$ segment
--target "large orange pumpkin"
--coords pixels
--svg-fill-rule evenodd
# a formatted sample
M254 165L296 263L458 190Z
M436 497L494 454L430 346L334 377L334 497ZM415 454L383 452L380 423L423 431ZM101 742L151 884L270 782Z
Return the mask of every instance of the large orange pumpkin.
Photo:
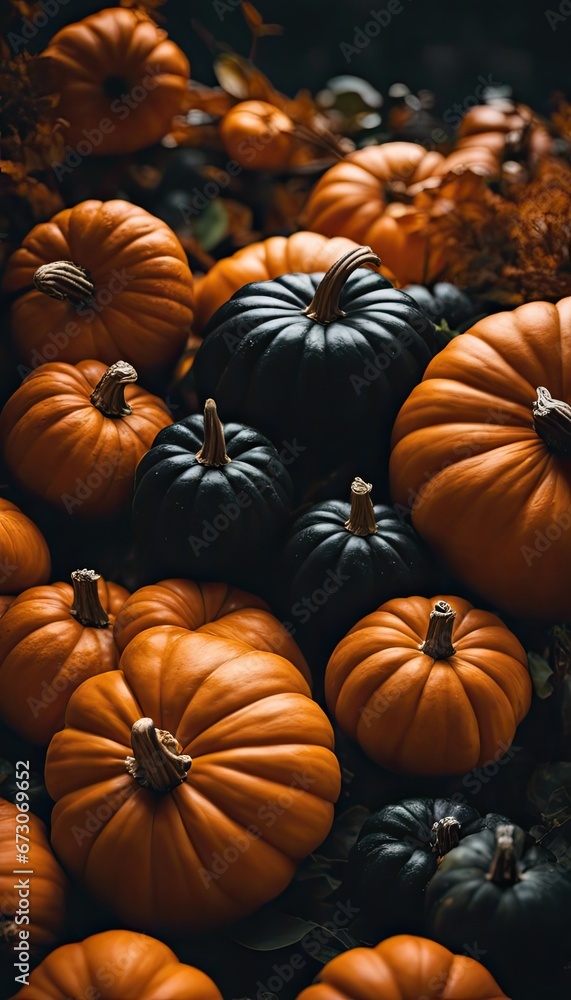
M466 600L455 597L415 597L390 600L357 623L335 649L326 668L325 691L328 707L345 733L358 742L367 755L388 770L419 775L461 775L499 757L510 747L516 728L530 707L532 690L526 655L520 643L495 614L473 608Z
M122 359L133 364L144 380L173 365L186 342L193 316L193 283L185 252L175 234L165 223L133 204L121 200L101 201L89 200L57 213L50 221L34 227L8 261L3 281L4 290L18 295L11 308L10 321L15 344L24 364L30 368L55 360L74 363L91 357L110 365Z
M571 616L571 296L555 304L537 301L481 320L434 358L399 413L393 431L393 449L390 465L391 489L394 501L411 510L414 527L459 580L502 610L540 620L562 621Z
M72 584L62 583L30 588L14 600L0 621L0 717L17 732L34 744L47 745L55 732L63 728L66 706L72 692L88 677L100 672L117 668L120 654L112 637L115 616L129 595L123 587L105 581L93 571L84 569L72 572Z
M0 498L0 594L11 594L38 584L46 583L49 578L51 567L50 553L46 541L38 528L17 506L4 498Z
M312 681L307 662L290 634L271 613L263 600L238 588L219 583L197 583L182 579L170 579L138 589L128 598L115 619L113 636L121 653L133 638L141 632L158 625L172 625L191 630L241 640L258 649L278 653L297 666L310 686Z
M29 984L23 987L11 1000L69 1000L73 998L105 1000L222 1000L222 995L210 978L197 969L181 963L175 954L163 943L149 936L125 930L109 930L89 937L80 942L65 945L52 952L30 976Z
M414 206L402 203L408 188L419 185L438 174L445 158L437 151L428 152L420 145L404 142L393 142L375 146L369 146L348 155L326 172L311 193L303 217L303 223L307 228L328 236L343 236L370 247L394 273L399 282L424 284L433 279L442 268L444 260L432 252L425 234L420 231L410 233L401 221L418 213Z
M298 995L298 1000L430 1000L508 1000L489 972L477 961L465 955L456 955L436 942L421 937L398 935L383 941L374 948L358 947L337 956L327 964L318 977L318 982Z
M330 828L340 785L339 765L333 752L333 730L324 713L310 697L310 690L299 670L279 655L257 650L239 641L164 625L143 631L128 644L121 658L120 669L89 679L76 690L68 704L65 729L54 736L48 751L45 774L49 794L57 801L52 816L52 843L58 857L91 894L132 927L185 933L227 924L258 909L288 886L300 861L321 845Z
M294 123L285 113L273 105L260 100L251 100L238 103L227 112L222 119L219 126L221 138L228 153L243 169L253 169L283 170L287 168L292 150Z
M52 39L42 55L50 60L54 83L59 93L58 116L69 123L65 136L77 157L133 152L159 141L169 130L173 116L182 111L190 73L190 66L184 54L150 18L132 9L110 8L91 15L60 30ZM71 170L78 164L75 159L70 165Z
M136 385L137 371L130 365L120 361L109 368L97 361L83 361L76 365L55 362L41 366L28 376L6 404L0 417L0 431L6 465L16 481L26 489L70 514L103 517L119 514L131 505L136 467L161 429L173 423L165 402Z

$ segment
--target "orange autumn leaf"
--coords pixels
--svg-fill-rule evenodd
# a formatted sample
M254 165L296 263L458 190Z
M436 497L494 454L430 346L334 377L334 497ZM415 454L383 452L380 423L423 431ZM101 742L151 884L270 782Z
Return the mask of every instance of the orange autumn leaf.
M282 35L284 28L278 24L265 24L261 15L249 0L243 0L241 7L246 22L254 38L274 35Z

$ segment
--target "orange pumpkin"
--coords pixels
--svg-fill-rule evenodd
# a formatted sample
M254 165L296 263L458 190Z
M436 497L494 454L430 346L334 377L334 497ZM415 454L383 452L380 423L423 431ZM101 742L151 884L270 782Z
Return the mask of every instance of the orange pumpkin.
M523 142L527 144L528 149L538 157L549 155L552 145L552 140L547 129L536 118L530 108L524 105L503 101L494 105L478 105L469 109L464 116L459 126L457 148L462 149L473 147L486 147L500 162L504 157L507 142L511 139L513 147Z
M10 313L12 335L23 363L31 368L53 360L75 363L92 357L109 365L123 359L135 366L143 379L155 377L156 373L173 365L183 348L193 318L193 283L185 252L175 234L163 222L137 206L121 200L103 201L89 200L57 213L50 221L34 227L8 261L3 281L4 291L18 294Z
M510 747L516 728L530 708L532 690L526 655L520 643L495 614L473 608L466 600L454 597L412 597L389 601L357 623L335 649L326 668L325 687L327 706L344 732L357 742L371 759L391 771L421 775L461 775L496 758Z
M72 997L85 999L95 997L99 1000L197 1000L222 1000L222 995L210 978L196 968L180 963L176 955L163 943L151 937L126 930L109 930L89 937L80 942L65 945L52 952L30 976L29 983L16 994L13 1000L68 1000Z
M202 331L211 316L238 290L248 283L268 280L292 273L326 272L341 257L349 251L357 248L357 244L352 240L341 237L327 238L320 234L307 231L299 231L289 237L277 236L243 247L231 256L218 261L196 286L195 319L195 330ZM378 271L394 283L394 275L382 265Z
M34 523L14 504L0 497L0 594L19 592L29 587L48 582L51 568L50 553L45 539Z
M299 670L279 655L255 649L237 640L166 626L148 629L131 640L121 657L120 669L90 678L77 689L68 703L65 729L54 736L47 754L45 777L49 794L57 801L52 816L52 843L59 858L90 893L132 927L182 933L200 931L230 923L253 912L288 886L300 861L321 845L330 828L340 785L339 765L333 752L333 730L324 713L310 697L310 690ZM95 837L85 819L93 813L99 826Z
M51 850L44 824L34 815L27 810L20 812L19 807L0 798L0 956L11 964L18 960L13 949L18 942L20 929L29 930L29 945L34 950L53 946L62 932L65 918L66 892L66 879ZM17 782L23 788L28 788L29 771L19 765L16 770ZM26 842L29 849L25 852L29 859L28 865L17 863L16 854ZM31 872L29 886L25 887L25 872L28 868ZM29 895L21 897L18 888L28 889ZM24 913L30 919L28 924L23 919ZM24 878L24 886L19 886L19 879ZM21 874L15 873L15 869L22 869Z
M238 103L225 114L220 123L220 134L227 152L243 169L252 169L283 170L287 168L292 149L294 123L285 113L273 105L259 100L251 100Z
M500 609L537 620L560 621L571 618L571 369L568 362L571 340L571 296L556 303L530 302L510 311L486 317L453 341L431 361L420 384L415 387L399 413L393 431L390 471L392 499L411 512L413 525L455 577Z
M62 583L30 588L14 600L0 621L0 718L32 743L46 746L54 734L63 727L67 703L72 693L86 678L118 667L119 653L113 638L114 617L130 594L123 587L105 581L93 571L84 569L72 572L72 585Z
M101 517L120 513L131 504L135 473L138 462L151 446L159 430L173 423L170 412L163 401L134 385L138 373L129 365L121 361L109 368L97 361L84 361L74 366L56 362L41 366L29 375L5 406L0 417L0 436L4 443L4 456L7 467L16 481L30 491L71 514Z
M427 152L421 145L405 142L393 142L375 146L369 146L348 155L324 174L310 195L302 221L307 228L329 236L343 236L370 247L394 273L400 283L427 283L437 275L445 262L440 255L433 254L423 231L411 232L402 222L418 214L417 209L403 202L408 188L420 185L436 175L445 158L438 151Z
M42 55L49 60L55 86L59 93L58 116L69 123L65 138L79 157L134 152L159 141L169 130L173 116L182 112L190 74L190 66L184 54L150 18L133 9L109 8L68 25L54 36Z
M14 599L14 595L0 595L0 618L2 618L8 608Z
M397 935L383 941L374 948L359 947L338 955L326 965L318 977L317 983L300 993L297 1000L391 1000L427 1000L438 997L444 1000L508 1000L489 972L477 961L464 955L456 955L436 942L420 937L405 935Z
M310 685L312 681L308 665L299 648L289 633L269 611L268 606L260 598L227 584L209 583L197 583L182 579L170 579L138 589L128 598L115 619L114 636L121 653L133 638L141 632L158 625L172 625L191 630L241 640L257 649L278 653L296 666Z

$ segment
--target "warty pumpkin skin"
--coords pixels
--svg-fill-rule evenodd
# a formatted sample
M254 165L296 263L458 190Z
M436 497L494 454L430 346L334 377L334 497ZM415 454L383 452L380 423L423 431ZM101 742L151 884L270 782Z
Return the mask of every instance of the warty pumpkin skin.
M286 170L293 147L294 124L287 114L265 101L249 100L234 105L224 116L219 125L219 132L227 152L243 169L264 170Z
M25 812L27 819L20 824L17 817L23 815L17 806L0 798L0 956L11 964L15 960L13 948L18 942L18 930L29 930L29 944L34 951L53 946L61 935L64 928L67 884L64 874L52 853L44 824L33 813ZM29 897L28 924L24 923L18 913L24 914L24 906L20 907L20 896L18 890L19 875L14 874L15 867L22 868L28 867L34 874L30 876ZM16 832L20 835L19 843L25 843L24 837L28 838L29 849L28 854L31 863L27 866L18 864L16 860ZM29 775L24 769L18 768L22 785Z
M517 727L530 708L532 689L524 648L496 615L476 609L462 598L443 596L431 598L414 597L391 600L357 623L335 649L326 668L325 691L328 706L343 731L358 743L372 760L391 771L420 775L461 775L496 758L510 747Z
M113 626L114 638L121 653L139 632L160 625L173 625L195 631L242 640L256 649L279 653L298 668L310 686L312 682L310 670L304 657L290 634L272 614L264 601L235 587L217 583L198 583L182 579L170 579L140 588L128 598L117 615Z
M126 511L131 503L135 473L138 463L161 429L173 423L165 402L136 385L137 371L123 361L108 368L99 361L83 361L75 365L56 362L40 366L27 377L5 406L0 417L0 429L6 466L17 483L67 513L87 517L113 516Z
M0 498L0 594L4 595L21 591L32 586L46 583L49 578L51 567L51 559L47 544L39 529L17 506L4 498Z
M119 661L119 653L113 637L113 625L115 616L130 594L122 586L105 581L93 571L84 569L72 572L72 584L60 583L30 588L14 600L0 621L0 718L18 733L34 744L47 745L54 734L63 727L67 703L73 691L88 677L103 671L116 669Z
M571 425L571 296L555 304L534 302L480 320L435 357L401 409L393 429L390 471L392 499L410 510L414 527L455 578L501 610L538 620L561 621L571 617Z
M509 1000L487 970L477 961L465 955L457 955L429 939L406 935L397 935L383 941L374 948L355 948L337 956L327 964L319 976L317 983L300 993L297 1000L387 1000L421 1000L438 997L442 1000Z
M30 976L29 984L23 987L11 1000L68 1000L72 997L79 998L97 997L97 1000L222 1000L222 995L209 977L197 969L181 963L175 954L163 943L149 936L126 930L109 930L89 937L80 942L65 945L52 952Z
M8 293L18 294L10 310L10 325L15 345L23 363L31 368L52 360L75 363L91 357L110 365L122 359L134 365L146 385L176 362L189 334L193 316L193 283L185 252L174 232L163 222L136 205L117 199L105 202L89 200L57 213L50 221L34 227L8 261L2 287Z
M166 625L146 630L131 641L121 657L120 669L89 679L74 693L67 707L66 728L52 739L46 760L46 786L56 803L52 816L52 842L57 855L84 887L128 925L145 930L195 932L228 924L258 909L288 886L299 862L317 848L329 831L340 786L340 771L333 749L333 730L324 713L310 697L310 690L300 671L283 658L237 641ZM102 823L95 837L84 827L91 810Z
M161 140L169 130L173 116L182 111L190 74L190 66L184 54L150 18L133 9L111 8L93 14L60 30L52 39L41 56L49 60L55 87L59 91L58 116L70 123L65 133L67 142L80 154L94 131L98 133L98 141L88 141L89 155L103 155L134 152Z

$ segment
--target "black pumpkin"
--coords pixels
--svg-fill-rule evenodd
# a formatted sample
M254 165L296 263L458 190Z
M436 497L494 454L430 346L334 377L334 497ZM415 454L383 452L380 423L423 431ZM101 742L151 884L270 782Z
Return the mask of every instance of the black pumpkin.
M359 266L381 263L370 248L358 248L346 254L325 274L293 274L244 286L210 318L192 370L199 398L216 397L223 419L239 420L258 428L280 447L288 443L297 445L297 456L290 469L299 500L330 499L348 487L356 468L377 483L378 495L389 499L386 472L392 426L402 404L421 378L428 363L438 349L434 326L415 302L378 273L353 273Z
M257 592L265 588L265 573L271 568L277 547L287 526L291 512L292 482L274 446L254 429L236 423L221 425L213 400L207 400L203 416L193 415L162 430L137 468L133 506L133 518L138 550L147 554L142 561L148 578L179 576L206 581L222 581Z
M545 970L545 956L549 955L550 965L566 959L571 951L571 874L559 864L552 853L533 843L519 827L507 825L468 836L443 859L437 872L428 884L426 895L426 926L429 936L452 950L461 951L467 946L476 944L486 966L508 992L519 996L522 986L529 986L528 979L541 969ZM533 992L533 997L546 994Z
M467 836L510 821L494 813L484 816L466 803L442 798L408 798L398 803L385 806L366 821L350 853L347 881L374 941L381 935L403 933L419 934L424 930L425 887L436 872L441 859Z
M439 326L444 322L452 333L461 331L469 322L474 320L482 311L480 306L471 300L469 296L455 285L449 282L438 282L430 289L422 285L413 284L405 286L402 290L412 297L433 323Z
M372 485L357 477L351 485L351 502L332 499L310 507L294 521L282 553L277 574L279 589L274 601L292 634L311 662L313 671L322 672L335 646L360 619L390 598L431 593L431 588L438 585L433 559L412 527L400 518L393 507L382 504L374 506L371 499Z

